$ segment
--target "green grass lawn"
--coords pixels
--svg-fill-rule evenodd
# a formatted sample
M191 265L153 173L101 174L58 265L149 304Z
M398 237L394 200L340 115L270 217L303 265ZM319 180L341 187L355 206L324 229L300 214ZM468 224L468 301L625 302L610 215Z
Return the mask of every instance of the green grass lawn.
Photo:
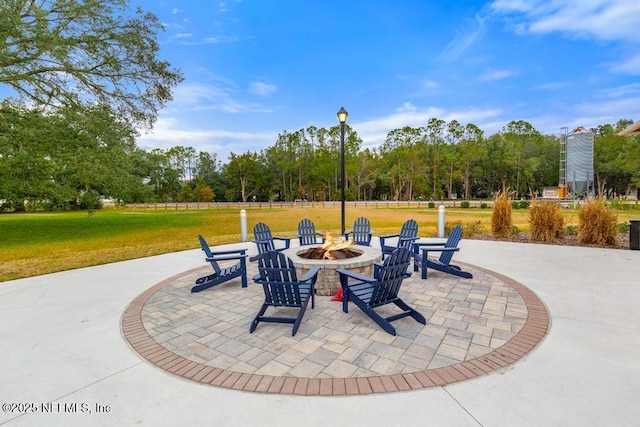
M84 212L18 214L0 214L0 281L4 281L89 266L155 255L200 247L196 236L201 233L212 246L240 241L240 210L153 210L104 208L92 214ZM255 223L264 222L269 225L274 235L293 237L301 218L309 218L314 222L318 231L328 230L338 234L340 229L340 208L306 206L277 209L247 210L249 240ZM347 210L346 225L347 230L358 216L368 216L376 235L396 233L405 220L412 218L419 222L420 236L427 237L437 235L438 209L420 208L359 208ZM490 230L491 209L475 209L447 208L446 221L468 223L480 221L485 230ZM513 214L513 224L524 231L529 230L527 210L516 210ZM564 210L566 225L577 225L577 211ZM637 216L633 211L618 211L618 223Z

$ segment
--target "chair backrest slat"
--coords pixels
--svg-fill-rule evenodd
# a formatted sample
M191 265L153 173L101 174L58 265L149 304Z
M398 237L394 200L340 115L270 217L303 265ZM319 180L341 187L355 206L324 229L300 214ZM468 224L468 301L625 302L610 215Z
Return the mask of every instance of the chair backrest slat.
M198 238L201 245L202 249L205 253L207 260L212 266L216 274L220 274L221 270L218 264L213 258L213 254L210 248L205 240L202 235L198 235Z
M365 217L358 217L354 223L353 230L353 238L355 243L357 244L370 245L371 236L370 232L371 228L369 220Z
M411 219L408 219L403 225L400 232L400 238L413 238L417 237L418 231L418 224L415 220Z
M445 244L445 248L456 248L461 240L462 234L462 228L460 225L456 225L451 231L447 240ZM450 263L453 256L453 251L443 251L439 259L440 263L447 265Z
M306 218L300 221L298 225L298 232L299 242L300 246L313 245L317 243L317 236L315 226L313 222Z
M370 306L374 307L388 303L398 297L398 293L410 263L412 252L406 248L400 248L395 250L390 256L386 257L378 273L378 283L375 288L369 303Z
M263 242L264 243L257 244L258 254L262 254L271 251L275 250L275 245L273 241L273 237L269 226L264 223L260 222L254 226L254 236L255 240Z
M286 306L300 306L303 301L297 281L297 274L292 262L282 253L272 251L261 255L258 259L258 267L260 278L262 282L266 301L271 304Z

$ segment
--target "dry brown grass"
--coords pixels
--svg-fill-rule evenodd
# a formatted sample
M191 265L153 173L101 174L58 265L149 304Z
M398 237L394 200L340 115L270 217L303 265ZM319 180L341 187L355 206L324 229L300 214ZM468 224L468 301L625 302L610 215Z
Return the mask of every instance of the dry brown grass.
M578 241L582 244L588 245L607 246L615 245L618 232L617 225L617 217L612 210L606 207L603 203L592 200L589 200L586 204L581 207L578 213L579 224Z
M540 242L551 243L564 234L564 220L558 204L547 202L542 202L534 201L529 211L529 222L530 226L529 237L533 242Z
M491 228L493 235L497 237L505 237L513 233L512 210L512 205L507 193L505 192L501 192L496 199L493 208Z

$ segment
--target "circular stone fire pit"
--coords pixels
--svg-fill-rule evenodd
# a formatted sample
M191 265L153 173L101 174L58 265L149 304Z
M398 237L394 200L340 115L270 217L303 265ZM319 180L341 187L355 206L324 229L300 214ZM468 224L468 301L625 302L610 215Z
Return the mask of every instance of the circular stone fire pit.
M339 274L335 271L339 268L347 269L362 274L371 276L373 273L373 263L381 260L382 256L380 248L376 248L364 246L354 246L349 249L360 254L356 257L343 259L307 259L298 255L306 252L311 248L318 247L321 245L313 245L291 248L282 252L290 258L296 268L297 274L301 277L314 266L321 266L315 286L317 295L324 296L330 296L335 294L340 287Z

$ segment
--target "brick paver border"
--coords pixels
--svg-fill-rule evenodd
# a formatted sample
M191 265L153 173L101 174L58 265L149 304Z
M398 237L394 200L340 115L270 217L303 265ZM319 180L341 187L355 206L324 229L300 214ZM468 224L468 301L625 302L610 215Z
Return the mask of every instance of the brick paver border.
M142 322L142 312L145 303L155 292L184 275L202 269L196 268L169 278L148 289L132 301L123 314L121 321L121 329L125 339L134 351L150 363L167 372L195 382L231 389L254 392L305 395L336 396L341 395L360 395L404 391L443 386L490 374L508 367L521 359L537 347L550 330L550 316L543 302L529 289L511 278L477 266L464 263L460 263L496 277L517 291L525 302L528 313L526 323L516 335L502 346L482 356L463 362L443 367L405 374L352 378L309 378L287 377L242 373L213 367L187 359L168 350L155 341L148 333Z

